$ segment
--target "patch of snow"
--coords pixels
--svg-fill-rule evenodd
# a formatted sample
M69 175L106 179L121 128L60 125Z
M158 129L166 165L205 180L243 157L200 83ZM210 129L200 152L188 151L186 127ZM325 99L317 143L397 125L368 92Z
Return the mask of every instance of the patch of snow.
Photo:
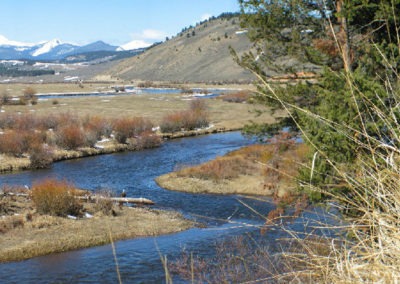
M19 65L24 65L25 63L24 61L18 60L0 60L0 63L5 64L9 64L14 66Z
M248 30L238 30L240 31L236 31L235 34L237 35L244 34L248 33Z
M64 76L64 81L68 81L79 80L79 77L77 76L66 76L65 78Z
M34 51L31 55L35 57L49 52L57 46L63 43L61 41L57 39L54 39L45 43L39 48Z
M90 213L85 212L85 217L88 218L93 218L93 215L89 214Z

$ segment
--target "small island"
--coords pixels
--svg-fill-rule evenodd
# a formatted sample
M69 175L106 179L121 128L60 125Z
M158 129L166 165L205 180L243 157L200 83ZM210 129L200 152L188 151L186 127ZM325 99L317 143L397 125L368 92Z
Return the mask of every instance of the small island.
M70 190L70 185L62 181L48 180L38 185L45 189L39 197L35 193L36 188L31 189L12 187L3 187L0 193L2 197L0 201L0 240L1 244L0 251L0 262L18 261L38 256L107 244L119 240L161 235L179 232L195 226L194 222L186 219L180 214L172 211L155 210L144 206L124 206L127 205L109 200L110 192L104 192L98 193L102 198L92 202L83 201L89 192L80 190ZM67 203L74 199L72 208L64 208L62 202L58 204L54 201L55 207L50 208L42 202L53 200L50 196L55 194L64 196L61 198ZM61 191L61 187L68 189L69 193ZM66 214L75 211L75 215Z

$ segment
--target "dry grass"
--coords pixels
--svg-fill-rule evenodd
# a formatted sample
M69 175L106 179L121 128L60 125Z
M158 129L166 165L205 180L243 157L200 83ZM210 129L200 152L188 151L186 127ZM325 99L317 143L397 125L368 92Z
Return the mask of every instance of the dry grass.
M109 96L105 97L79 97L57 98L58 104L54 106L52 98L45 101L39 100L37 105L31 106L3 106L4 113L36 113L42 115L56 114L61 112L66 113L76 114L82 117L89 116L100 116L106 118L119 118L129 116L133 117L138 116L150 119L156 124L160 124L164 116L173 112L187 110L187 99L184 95L176 94L159 95L139 94L134 95ZM208 104L209 122L219 128L224 127L228 129L236 129L241 128L250 121L261 122L275 122L274 117L283 115L283 113L277 113L273 116L267 107L259 107L249 104L237 104L225 102L218 100L207 100ZM266 112L257 117L254 112L258 108Z
M83 90L78 83L71 82L73 83L50 83L32 84L26 83L4 84L0 84L0 94L6 93L10 95L19 97L24 95L24 91L28 89L34 89L36 92L36 94L47 93L63 93L68 92L72 93L77 92L88 92L111 91L111 84L99 83L85 83Z
M184 167L174 172L160 176L156 180L159 185L165 189L197 193L232 194L257 195L266 195L270 196L275 195L281 196L289 191L293 191L296 187L295 178L297 170L304 161L307 154L307 149L305 145L294 145L293 148L282 153L274 153L275 145L252 145L232 152L222 157L217 157L216 159L194 167ZM275 174L268 174L272 171ZM277 169L274 166L279 165Z
M60 217L36 214L26 197L9 197L2 197L2 202L7 203L8 208L16 209L9 211L9 215L2 218L0 224L0 262L22 260L37 256L106 244L110 242L109 235L110 231L114 241L118 240L172 233L181 231L192 227L193 223L183 218L180 214L173 212L154 210L146 208L139 208L125 207L121 209L114 205L115 216L105 215L100 211L96 213L96 204L89 203L85 204L85 209L95 217L75 220ZM21 215L15 216L16 211Z

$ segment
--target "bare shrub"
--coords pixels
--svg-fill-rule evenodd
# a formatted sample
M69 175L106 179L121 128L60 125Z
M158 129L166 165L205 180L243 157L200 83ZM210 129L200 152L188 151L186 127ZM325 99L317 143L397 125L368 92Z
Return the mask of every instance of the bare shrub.
M183 125L185 114L184 112L176 112L174 113L168 114L164 116L160 125L160 130L165 133L168 132L174 132L181 131L183 127Z
M183 130L192 130L198 128L207 127L209 124L208 119L207 106L204 100L192 100L189 106L189 110L172 113L164 116L160 125L160 130L163 132L175 132Z
M0 135L0 152L16 156L18 157L27 152L30 148L32 143L33 144L43 143L43 136L39 133L32 131L18 131L12 130Z
M23 92L24 96L29 99L30 99L38 92L32 87L28 87L24 89Z
M137 137L136 142L136 148L137 150L150 148L154 148L159 146L162 142L161 137L156 134L152 132L148 131L143 133Z
M20 136L13 131L8 131L0 136L0 152L3 153L12 155L17 156L21 156L23 153L22 146L22 142Z
M97 116L93 116L86 118L86 119L83 124L83 126L85 130L91 132L95 135L97 139L99 139L103 136L108 137L111 135L112 131L112 123L108 120L104 118Z
M47 179L34 183L32 186L32 199L37 211L42 214L48 214L56 216L61 216L72 215L76 216L80 214L82 207L74 196L75 187L71 184L65 181L61 181L54 179Z
M131 138L139 135L144 132L149 131L151 131L153 124L148 120L144 118L140 117L136 117L132 118L124 118L118 119L114 122L114 126L115 138L119 143L126 143L128 138Z
M57 143L60 147L71 150L88 145L83 131L79 125L67 125L57 130Z
M31 168L37 169L42 168L48 168L51 164L53 161L53 153L49 147L44 145L43 143L37 143L35 144L31 144L29 151L30 162L31 164Z
M109 215L113 214L114 204L113 200L108 199L114 195L112 191L108 190L100 190L100 191L96 193L97 199L96 197L96 202L94 208L95 212L101 212L105 215Z
M238 92L230 93L226 94L222 94L219 98L223 100L223 101L237 103L242 103L248 101L251 96L250 92L246 91L240 91Z

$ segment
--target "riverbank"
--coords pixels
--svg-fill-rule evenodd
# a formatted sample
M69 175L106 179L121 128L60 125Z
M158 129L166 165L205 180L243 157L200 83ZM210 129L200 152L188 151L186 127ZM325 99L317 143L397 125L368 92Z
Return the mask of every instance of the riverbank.
M155 126L161 124L166 116L174 113L187 110L188 104L193 98L186 95L177 93L171 94L141 94L119 96L67 97L39 100L35 105L2 105L0 116L7 124L10 117L14 117L14 124L18 122L19 116L29 121L36 117L51 124L55 117L64 115L64 120L77 117L82 121L87 121L90 117L101 118L107 122L126 117L140 117L150 120ZM204 99L207 103L208 119L211 127L204 129L171 133L157 133L162 139L171 139L238 130L242 129L245 125L253 122L264 123L274 123L277 117L281 117L284 113L278 112L272 112L269 108L257 106L250 103L236 103L225 101L221 99ZM56 149L51 160L56 161L132 150L132 145L113 143L106 145L95 143L101 147L81 148L72 151L68 150ZM0 157L0 172L26 170L31 168L28 154L16 155L2 153ZM0 135L5 131L0 128Z
M156 181L159 186L169 190L179 191L192 193L258 195L267 196L273 196L277 198L282 198L296 192L296 184L295 179L299 166L306 161L308 149L305 144L294 144L282 152L276 144L269 145L254 145L242 148L210 161L194 167L184 166L176 171L157 177Z
M52 163L56 162L87 157L98 155L110 154L127 151L134 151L141 150L136 147L134 143L128 144L121 144L114 140L107 139L107 140L96 143L96 147L85 147L75 150L58 149L53 152L52 157ZM0 174L9 172L35 169L32 168L29 156L17 157L0 153ZM209 127L209 128L186 131L182 131L174 133L158 133L159 137L164 140L176 139L181 138L212 134L225 132L238 131L238 128L223 128Z
M169 211L155 210L145 207L125 207L113 206L113 214L107 215L97 209L95 203L83 203L85 214L85 218L72 219L39 214L34 210L31 199L27 196L16 196L2 195L0 202L0 248L0 262L18 261L34 257L107 244L113 241L175 233L188 229L194 226L193 222L183 218L181 214Z

